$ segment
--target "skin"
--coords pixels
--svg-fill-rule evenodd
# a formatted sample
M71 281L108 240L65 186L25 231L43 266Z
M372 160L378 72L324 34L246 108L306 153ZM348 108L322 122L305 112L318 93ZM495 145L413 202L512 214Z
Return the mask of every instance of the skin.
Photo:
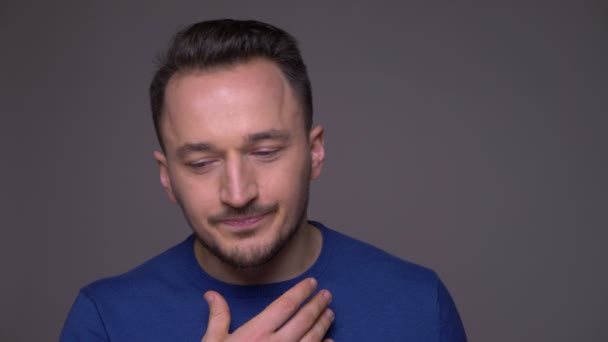
M320 175L324 159L323 130L319 125L306 131L300 104L279 68L272 62L261 58L225 68L178 73L170 79L165 92L165 104L161 125L166 154L155 150L154 155L160 169L160 181L171 201L178 203L197 237L194 247L195 256L203 269L214 278L233 284L245 285L269 283L293 279L311 266L320 254L322 238L318 229L307 223L306 212L309 182ZM314 296L294 314L296 310L312 293L315 287L300 283L287 292L265 310L234 333L237 338L245 331L248 335L269 338L271 333L287 341L320 341L333 319L327 308L331 295L325 289ZM228 306L218 292L208 292L205 297L210 307L210 319L206 341L236 340L226 334L230 319ZM283 323L281 330L275 331Z

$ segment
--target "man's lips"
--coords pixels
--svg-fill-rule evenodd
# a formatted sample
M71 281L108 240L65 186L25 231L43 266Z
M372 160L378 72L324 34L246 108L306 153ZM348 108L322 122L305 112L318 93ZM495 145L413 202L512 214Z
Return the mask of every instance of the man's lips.
M222 225L228 228L232 227L232 229L242 230L243 229L252 228L260 222L278 211L278 204L268 205L259 205L255 204L247 207L238 209L234 208L227 208L223 213L209 217L209 223L215 225Z
M254 225L265 218L267 214L268 213L263 213L265 214L259 214L254 216L240 217L233 218L221 220L221 223L231 226L238 227L246 227Z

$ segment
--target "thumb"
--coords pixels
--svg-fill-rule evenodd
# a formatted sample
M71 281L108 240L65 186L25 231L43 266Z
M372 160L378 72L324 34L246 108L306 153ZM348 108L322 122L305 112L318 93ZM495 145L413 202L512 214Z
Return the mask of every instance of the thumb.
M206 332L202 342L209 342L222 341L228 333L231 318L229 307L224 298L218 293L214 291L207 291L204 296L205 299L209 307L209 318Z

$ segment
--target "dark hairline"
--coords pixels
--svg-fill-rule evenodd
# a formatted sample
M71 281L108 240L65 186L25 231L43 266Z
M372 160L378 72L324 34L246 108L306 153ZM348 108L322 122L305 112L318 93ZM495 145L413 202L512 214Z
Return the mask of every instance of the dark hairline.
M312 128L313 110L311 82L296 39L286 31L267 23L251 20L218 19L199 22L182 28L172 38L167 50L157 57L158 65L149 88L149 93L154 126L158 141L163 151L166 150L161 132L161 121L165 114L165 101L166 87L175 74L179 74L227 69L259 58L267 60L279 68L283 77L288 81L290 91L295 98L307 132Z

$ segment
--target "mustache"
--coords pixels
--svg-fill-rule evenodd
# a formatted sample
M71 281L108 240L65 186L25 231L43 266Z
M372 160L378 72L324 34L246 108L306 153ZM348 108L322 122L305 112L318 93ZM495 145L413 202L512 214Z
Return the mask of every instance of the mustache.
M221 223L222 221L243 219L244 218L264 215L278 210L278 204L266 205L261 205L256 203L252 203L246 206L238 208L230 207L226 207L224 211L217 215L210 216L208 219L209 222L213 224Z

